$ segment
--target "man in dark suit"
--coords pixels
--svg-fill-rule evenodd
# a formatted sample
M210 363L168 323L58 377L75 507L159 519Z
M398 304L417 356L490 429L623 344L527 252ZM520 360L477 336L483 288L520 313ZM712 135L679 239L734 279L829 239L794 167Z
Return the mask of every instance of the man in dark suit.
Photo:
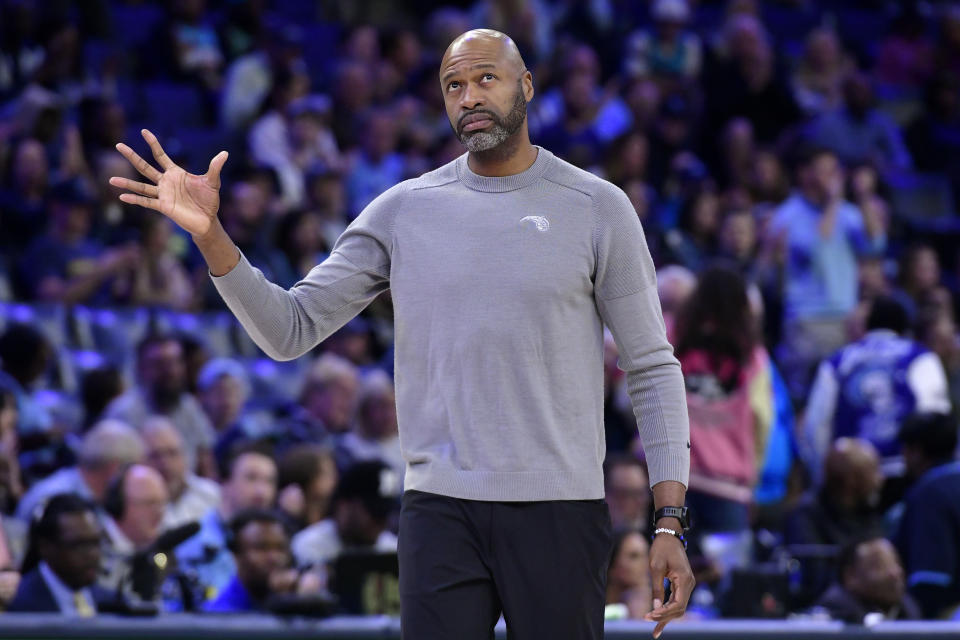
M75 494L59 494L50 499L39 518L32 523L30 535L30 546L22 568L23 576L15 596L7 610L13 612L59 612L65 615L87 617L95 615L99 607L111 599L110 594L94 585L101 568L101 554L102 532L93 503Z

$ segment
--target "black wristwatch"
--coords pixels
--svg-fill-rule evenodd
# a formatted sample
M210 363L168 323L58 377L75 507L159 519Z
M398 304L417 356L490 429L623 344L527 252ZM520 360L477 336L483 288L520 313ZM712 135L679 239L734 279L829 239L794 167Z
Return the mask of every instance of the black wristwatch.
M654 516L654 523L658 522L661 518L676 518L680 523L683 533L689 531L690 526L688 518L688 507L681 507L667 506L656 510Z

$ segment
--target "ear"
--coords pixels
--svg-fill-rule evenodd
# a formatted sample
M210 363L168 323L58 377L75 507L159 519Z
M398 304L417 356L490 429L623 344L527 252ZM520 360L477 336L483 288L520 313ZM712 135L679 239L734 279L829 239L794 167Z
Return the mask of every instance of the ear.
M530 102L533 98L535 94L535 89L534 89L532 73L528 70L526 70L522 78L522 84L525 98L527 102Z

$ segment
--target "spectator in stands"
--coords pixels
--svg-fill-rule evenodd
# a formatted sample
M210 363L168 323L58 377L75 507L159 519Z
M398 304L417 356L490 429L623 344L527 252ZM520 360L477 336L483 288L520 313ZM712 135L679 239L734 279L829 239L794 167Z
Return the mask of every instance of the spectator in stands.
M903 516L895 539L905 567L909 592L920 604L926 618L935 618L949 614L960 602L960 531L955 524L960 521L960 462L955 461L958 439L958 425L955 417L935 413L914 415L905 422L900 433L907 473L914 481L905 498Z
M674 342L683 373L690 421L691 465L687 503L698 515L698 530L743 532L749 525L749 507L773 417L773 395L769 358L759 339L744 280L735 272L723 267L712 267L702 274L695 289L677 318Z
M277 501L279 507L293 522L297 523L297 531L328 517L331 499L338 482L339 475L333 453L330 449L316 445L304 444L293 447L284 454L279 463L279 493Z
M356 367L346 360L333 354L323 354L313 364L301 391L298 410L288 428L289 437L292 442L313 442L322 443L331 435L343 434L348 431L355 411L357 391L359 383Z
M826 610L831 618L851 624L862 624L871 625L882 620L903 620L920 619L921 611L915 600L906 592L903 568L895 548L887 539L880 537L861 537L847 545L840 555L838 565L839 582L835 584L819 599L817 606Z
M676 317L696 287L697 281L696 275L685 267L677 265L670 265L657 270L658 295L667 329L667 334L673 344Z
M121 419L137 427L141 427L149 416L155 414L167 416L181 433L184 442L188 470L209 477L215 476L212 453L215 436L212 426L194 396L186 391L187 380L185 356L181 342L172 335L152 334L143 339L137 347L137 371L138 385L112 401L105 412L107 416Z
M787 517L784 541L789 545L799 544L843 546L862 535L882 533L882 522L879 510L879 498L883 480L875 448L866 440L843 437L833 442L825 456L822 486L807 493Z
M90 237L94 200L78 183L72 181L59 184L51 194L50 225L46 232L29 245L20 261L19 274L24 294L31 299L51 302L108 304L124 295L126 279L139 258L139 250L132 245L106 250Z
M247 404L251 394L251 384L248 372L239 361L229 358L215 358L208 361L198 373L198 399L205 413L213 426L217 436L214 453L218 466L222 467L234 445L240 441L251 440L269 436L272 427L271 418L263 413L248 410Z
M4 232L0 238L0 247L16 256L37 236L42 232L44 223L47 218L47 190L50 172L47 157L42 143L33 138L23 137L12 150L8 178L0 191L0 221L3 225Z
M12 393L15 397L17 408L17 431L22 436L50 431L53 426L53 419L48 408L37 402L33 395L34 389L46 373L54 355L52 346L48 340L39 330L26 324L11 323L0 337L0 387Z
M696 34L683 31L691 16L690 8L686 0L656 0L651 6L650 12L655 24L655 31L651 33L646 30L636 31L628 37L624 59L624 71L627 78L632 79L648 76L653 76L666 81L696 79L700 72L702 54L700 40Z
M140 238L138 258L129 275L130 281L129 303L137 306L160 307L181 311L188 311L195 307L195 297L194 286L186 269L171 247L173 228L171 221L155 216L143 218L140 229Z
M169 506L169 496L163 478L157 470L144 464L134 464L121 470L111 481L103 500L104 509L110 517L105 522L105 529L109 541L108 574L101 582L112 587L123 586L132 568L130 564L135 553L147 549L159 536L165 514Z
M918 322L917 337L922 343L939 357L947 376L952 407L960 409L960 335L958 331L956 322L950 314L938 311L922 313Z
M86 499L101 505L111 480L122 467L142 461L144 454L143 443L137 432L125 423L115 420L104 420L98 423L83 436L77 456L77 466L62 469L32 486L18 504L17 517L27 523L35 516L36 509L50 496L66 492L74 492Z
M31 523L30 550L22 568L23 576L14 599L6 609L12 612L58 612L67 616L89 617L96 614L100 606L112 600L111 594L95 584L101 569L101 530L94 504L75 494L65 493L52 496L46 504L41 514Z
M809 116L817 115L835 110L842 106L842 92L844 79L853 69L852 61L844 52L839 38L835 31L829 28L817 28L807 34L804 52L793 78L793 93L798 106Z
M701 271L716 252L717 237L720 225L720 199L714 190L706 189L694 195L685 205L681 213L679 228L668 231L665 235L665 245L674 262L678 263L695 272Z
M902 5L897 15L890 26L890 33L880 42L876 62L875 73L879 82L905 89L913 88L927 80L933 72L934 52L933 43L926 37L927 25L915 4Z
M918 308L929 302L935 291L941 285L941 272L939 259L935 250L929 244L915 244L910 246L901 254L898 267L898 289L895 294L897 301L903 305L912 320L916 320Z
M318 212L298 210L285 215L277 224L275 244L286 258L288 271L298 280L304 278L311 269L329 256L330 248L324 236L325 222Z
M618 367L619 355L618 348L611 332L605 328L604 335L604 425L607 456L630 450L638 446L639 435L626 387L625 372Z
M379 461L359 462L344 472L334 493L331 505L331 517L309 526L295 535L292 541L292 550L298 566L303 567L313 566L320 567L332 562L345 549L369 549L388 552L397 550L397 536L387 529L388 518L398 505L397 495L401 478L385 464Z
M227 523L242 510L250 508L266 509L273 505L277 489L277 467L270 448L259 442L250 442L237 445L222 472L221 502L218 507L210 509L201 522L201 530L177 549L177 557L181 565L195 571L201 583L206 590L208 599L220 592L236 571L235 561L227 546L229 536Z
M649 545L641 530L627 528L616 531L614 535L611 555L607 576L607 606L618 604L626 606L626 618L640 620L652 609L652 589L649 565Z
M373 362L373 341L371 337L371 323L363 317L358 316L353 318L324 341L324 354L330 353L345 359L358 368L358 374L364 375L374 373L378 370Z
M217 90L221 86L224 57L215 29L210 23L205 0L178 0L172 4L172 13L168 34L177 71L180 75L197 80L201 85L210 90Z
M910 327L905 309L892 298L881 297L874 300L867 320L867 333L863 338L844 347L821 363L812 387L805 412L801 452L815 482L819 482L822 462L832 440L845 436L866 439L876 448L882 460L885 475L900 475L900 443L897 436L902 422L910 412L949 412L951 408L946 377L942 364L935 354L919 343L904 337Z
M633 529L646 532L651 500L647 473L642 463L633 454L624 454L609 455L604 464L605 497L609 510L613 529Z
M857 256L881 255L886 245L886 236L881 222L845 200L843 173L835 153L821 147L810 147L801 152L797 166L798 190L775 211L766 235L774 261L782 271L784 306L783 342L778 348L779 359L792 396L798 400L805 395L807 386L817 363L846 342L844 318L857 306Z
M80 395L84 415L83 419L82 430L86 431L95 424L111 401L122 394L125 388L124 380L118 368L112 365L108 364L89 370L84 374L81 382Z
M140 429L146 449L146 462L160 473L163 478L169 498L169 502L165 511L162 524L164 529L172 529L190 522L201 520L209 511L220 504L220 486L215 482L206 478L202 478L187 470L183 441L179 432L169 419L163 416L151 416Z
M265 611L267 603L271 596L296 591L299 576L297 572L292 570L292 558L289 533L282 517L274 512L262 509L249 509L239 513L231 520L230 529L229 547L236 560L236 572L217 597L205 607L207 611L219 613Z
M746 208L729 210L724 216L720 226L718 238L718 255L746 279L751 280L757 255L758 238L756 221L752 211Z
M389 375L381 370L373 370L361 380L357 400L356 416L351 429L340 437L336 447L339 469L345 469L359 461L379 460L388 465L401 479L407 468L400 449L396 410L396 401L393 382Z
M836 111L824 114L811 123L809 134L811 140L817 144L833 150L844 165L851 166L863 163L871 163L880 168L881 172L900 171L910 168L912 162L898 126L889 116L875 107L873 91L869 77L865 73L857 72L849 74L843 83L844 107Z
M370 111L361 124L362 144L350 157L346 180L346 186L349 205L349 214L352 219L377 196L391 186L399 182L405 177L404 160L403 156L397 152L398 133L393 114L385 109Z
M282 253L272 246L270 229L273 223L269 213L270 193L260 184L252 179L236 181L230 188L221 211L222 223L242 252L264 272L265 276L285 286L292 286L295 282L295 276L289 269Z
M789 196L790 183L780 157L770 149L760 149L754 154L750 185L751 196L756 204L765 206L778 205Z

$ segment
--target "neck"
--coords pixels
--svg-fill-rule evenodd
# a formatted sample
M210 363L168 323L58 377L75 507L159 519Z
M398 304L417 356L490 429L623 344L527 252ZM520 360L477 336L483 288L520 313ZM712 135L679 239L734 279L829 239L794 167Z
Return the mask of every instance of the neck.
M496 147L486 151L469 153L468 166L476 174L489 177L499 177L513 175L521 173L532 166L537 156L537 149L531 144L525 128Z
M110 475L106 475L95 470L78 467L82 479L84 483L90 489L93 496L97 502L101 502L104 496L111 477Z

